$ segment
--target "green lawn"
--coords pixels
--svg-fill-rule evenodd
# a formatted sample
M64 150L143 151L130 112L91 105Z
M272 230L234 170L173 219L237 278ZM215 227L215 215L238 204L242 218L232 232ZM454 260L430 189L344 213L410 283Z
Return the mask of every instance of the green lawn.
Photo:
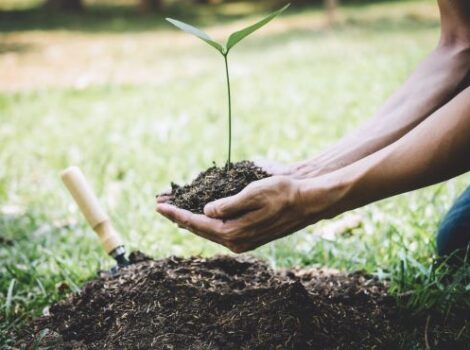
M133 34L135 50L125 51L121 41L129 40L127 32L92 32L55 29L11 31L5 39L39 42L33 52L16 52L18 77L23 63L33 72L48 69L58 75L43 85L32 76L20 86L10 89L4 83L0 92L0 237L12 241L13 246L0 242L0 345L8 346L8 332L61 296L56 286L65 280L73 291L84 281L93 277L98 269L112 265L59 180L59 171L70 165L79 165L92 182L130 250L139 249L153 256L229 253L225 249L179 229L155 213L155 194L167 187L171 181L185 182L214 161L221 165L226 156L226 101L222 58L203 44L163 25ZM425 0L387 3L344 8L341 23L336 29L323 28L321 12L314 9L292 10L274 25L243 43L233 51L231 59L234 118L233 157L237 160L261 157L288 163L311 156L367 119L435 45L439 30L434 3ZM437 303L444 307L455 304L468 308L470 287L457 283L445 288L432 266L435 249L434 235L440 219L456 197L470 182L468 174L443 184L389 199L356 211L362 225L345 235L326 239L321 235L332 222L323 222L253 252L276 266L323 265L349 270L363 269L391 280L394 293L413 292L409 306L424 310ZM33 67L37 59L41 62L44 41L37 36L59 41L101 42L116 69L106 78L82 85L69 84L66 71L48 65ZM235 25L229 21L207 29L223 35ZM0 50L0 69L6 73L6 54ZM116 73L122 69L129 72L122 78ZM98 64L84 60L76 65ZM66 57L73 62L64 69L72 69L74 57ZM469 274L470 268L464 267L461 272ZM133 76L133 68L143 76ZM149 75L141 74L149 66ZM245 22L237 20L235 27Z

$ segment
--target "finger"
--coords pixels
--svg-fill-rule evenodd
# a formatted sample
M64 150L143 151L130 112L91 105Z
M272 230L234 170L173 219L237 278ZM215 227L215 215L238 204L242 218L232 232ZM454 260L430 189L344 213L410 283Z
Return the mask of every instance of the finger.
M194 214L187 210L181 209L173 205L165 203L158 203L156 211L169 219L174 222L183 227L188 227L191 221L191 219Z
M255 165L263 170L269 174L274 176L279 175L287 175L290 173L289 168L289 166L271 161L266 159L257 159L253 161Z
M270 225L270 223L266 221L267 217L266 213L261 209L257 209L244 214L239 217L225 221L225 224L229 227L235 232L236 232L236 236L232 236L231 239L235 242L240 243L244 242L248 242L258 236L259 229Z
M220 244L224 244L220 240L212 235L208 235L203 232L198 232L188 223L191 221L190 218L194 214L185 210L179 209L170 205L162 204L157 206L157 212L164 216L170 220L177 224L178 227L192 232L193 233L204 238Z
M163 194L161 195L159 195L156 197L157 203L165 203L173 197L171 195Z
M254 221L250 227L246 229L245 233L240 234L239 239L235 240L233 244L237 253L242 253L256 249L270 242L291 234L300 230L308 225L307 223L303 222L296 223L294 224L282 219L278 221L269 220L266 216L263 220ZM233 225L240 225L237 219L233 221ZM247 225L247 220L243 223Z
M276 173L276 169L278 166L278 165L266 159L255 159L253 162L255 165L256 166L262 169L268 173L271 174Z
M208 240L221 245L228 247L228 243L223 240L215 236L209 235L203 232L199 232L199 231L192 229L187 228L189 227L184 227L183 225L179 224L177 224L178 228L186 230L200 237Z
M224 223L219 220L210 218L204 215L191 213L190 211L178 208L172 205L164 204L159 204L157 207L157 211L161 214L177 224L181 227L186 229L202 237L220 244L226 245L226 242L221 232L223 229Z
M227 219L236 217L246 213L260 208L261 204L254 200L253 195L253 191L250 189L245 189L237 194L233 196L217 200L213 202L207 204L204 208L204 214L209 217L214 218L223 219Z

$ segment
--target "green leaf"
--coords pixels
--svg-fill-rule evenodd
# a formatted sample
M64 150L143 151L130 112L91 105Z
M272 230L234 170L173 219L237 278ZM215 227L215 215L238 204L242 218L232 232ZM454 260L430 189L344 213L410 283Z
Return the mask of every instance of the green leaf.
M11 314L11 309L13 302L13 292L15 285L16 281L17 280L13 278L10 282L9 288L8 289L6 301L5 306L5 313L6 319L10 319L9 318Z
M236 32L232 33L228 39L226 46L227 52L239 42L249 35L257 30L269 22L277 16L286 10L291 4L284 5L284 7L277 11L272 13L263 19L256 23L246 28Z
M223 54L224 54L224 49L221 44L220 44L215 41L206 33L199 29L195 27L180 21L174 19L168 18L166 18L166 20L178 28L186 32L195 36L204 41L216 49Z

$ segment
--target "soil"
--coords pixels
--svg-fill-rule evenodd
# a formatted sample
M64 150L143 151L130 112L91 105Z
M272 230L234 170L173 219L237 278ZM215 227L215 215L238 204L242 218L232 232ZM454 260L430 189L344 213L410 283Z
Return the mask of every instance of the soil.
M38 318L28 329L24 330L17 345L32 349L34 343L55 349L276 349L400 349L405 338L404 327L394 300L387 294L387 285L363 273L347 274L325 269L300 269L275 271L263 262L247 256L232 257L222 256L206 259L195 257L186 259L175 257L153 261L139 252L130 255L132 265L123 269L116 275L105 274L85 284L80 293L74 294L50 307L48 315ZM424 322L418 322L412 326L417 330L419 339L424 340ZM435 344L440 338L431 326L428 331L430 344Z
M218 199L235 195L241 191L252 182L272 176L248 160L235 163L231 163L230 169L227 172L226 167L218 167L214 166L201 173L188 185L182 186L172 183L171 199L168 202L180 208L188 210L194 213L201 214L203 213L204 206L208 203Z
M230 349L425 349L425 341L435 349L466 349L462 332L467 324L451 329L440 322L411 318L401 313L394 299L388 295L386 284L364 273L359 272L347 274L332 270L312 268L275 271L263 262L248 256L218 256L208 259L195 257L186 259L175 257L159 260L153 260L138 252L129 257L132 265L122 269L115 275L105 274L85 284L81 291L51 306L46 315L34 321L17 339L17 347L29 349L43 347L54 349L187 349L199 350ZM460 343L454 340L457 333L461 337Z

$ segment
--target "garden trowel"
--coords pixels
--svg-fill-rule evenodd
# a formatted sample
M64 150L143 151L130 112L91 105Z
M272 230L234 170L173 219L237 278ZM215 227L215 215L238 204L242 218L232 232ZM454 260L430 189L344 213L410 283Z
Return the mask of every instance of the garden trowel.
M126 258L126 250L120 235L113 226L110 219L101 207L97 198L87 180L82 172L78 167L73 166L64 170L61 174L62 180L85 217L89 224L98 236L106 252L116 260L117 265L110 270L113 275L122 267L129 265L129 261Z

